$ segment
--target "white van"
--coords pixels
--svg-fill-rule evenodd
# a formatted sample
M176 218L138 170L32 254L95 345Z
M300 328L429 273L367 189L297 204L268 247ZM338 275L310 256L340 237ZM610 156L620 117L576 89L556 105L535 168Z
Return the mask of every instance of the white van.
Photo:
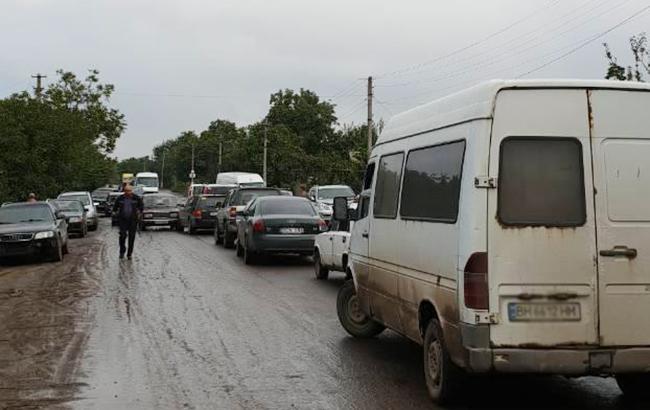
M238 187L262 187L266 186L264 179L260 175L255 173L241 172L222 172L217 175L216 184L221 185L234 185Z
M142 186L143 193L159 193L159 183L158 174L154 172L141 172L136 174L133 184L135 186Z
M339 292L337 307L342 326L355 337L372 337L388 327L423 345L425 378L430 395L438 402L451 398L465 373L542 373L570 375L614 375L625 395L648 395L650 383L650 114L650 84L598 81L541 80L489 82L398 115L390 121L371 152L357 219L352 230L349 268L354 279ZM339 197L335 202L335 219L344 219L345 202Z

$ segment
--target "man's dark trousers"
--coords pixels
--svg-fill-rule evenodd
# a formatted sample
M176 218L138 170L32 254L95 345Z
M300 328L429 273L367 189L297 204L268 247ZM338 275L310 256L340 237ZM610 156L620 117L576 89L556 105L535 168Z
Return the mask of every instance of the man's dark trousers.
M120 255L124 255L127 251L126 242L127 235L128 237L128 256L131 256L133 252L136 233L137 231L137 219L133 218L125 219L127 218L119 218L119 237Z

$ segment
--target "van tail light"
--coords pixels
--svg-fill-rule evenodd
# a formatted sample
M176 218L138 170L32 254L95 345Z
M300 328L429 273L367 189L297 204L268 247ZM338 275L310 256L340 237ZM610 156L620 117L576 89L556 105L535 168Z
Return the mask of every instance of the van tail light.
M464 292L465 306L468 308L486 310L489 308L488 269L488 254L485 252L476 252L470 256L465 266L464 273Z
M262 233L265 231L265 227L264 222L262 219L256 219L253 224L253 231L256 233Z
M327 222L321 219L319 219L318 223L320 232L324 232L328 230L328 227Z
M192 216L199 219L202 218L202 211L201 209L197 209L192 212Z
M236 207L230 207L228 211L228 214L231 219L235 219L237 214L237 210Z

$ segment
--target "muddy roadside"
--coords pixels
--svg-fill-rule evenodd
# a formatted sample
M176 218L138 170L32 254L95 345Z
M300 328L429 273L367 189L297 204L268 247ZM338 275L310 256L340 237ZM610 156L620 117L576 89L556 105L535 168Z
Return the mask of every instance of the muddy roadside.
M77 398L77 393L83 385L75 381L79 379L79 364L93 321L93 298L100 290L100 276L102 271L98 266L103 246L97 232L83 239L71 239L69 247L70 252L61 263L42 262L33 264L18 260L0 263L0 409L63 408Z

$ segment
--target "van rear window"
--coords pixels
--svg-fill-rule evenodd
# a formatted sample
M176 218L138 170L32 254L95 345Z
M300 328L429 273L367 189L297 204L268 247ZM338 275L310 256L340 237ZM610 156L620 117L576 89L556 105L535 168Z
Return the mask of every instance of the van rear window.
M584 175L581 143L575 138L549 138L511 137L504 140L501 145L498 191L498 215L500 222L506 225L535 226L580 226L586 222Z

